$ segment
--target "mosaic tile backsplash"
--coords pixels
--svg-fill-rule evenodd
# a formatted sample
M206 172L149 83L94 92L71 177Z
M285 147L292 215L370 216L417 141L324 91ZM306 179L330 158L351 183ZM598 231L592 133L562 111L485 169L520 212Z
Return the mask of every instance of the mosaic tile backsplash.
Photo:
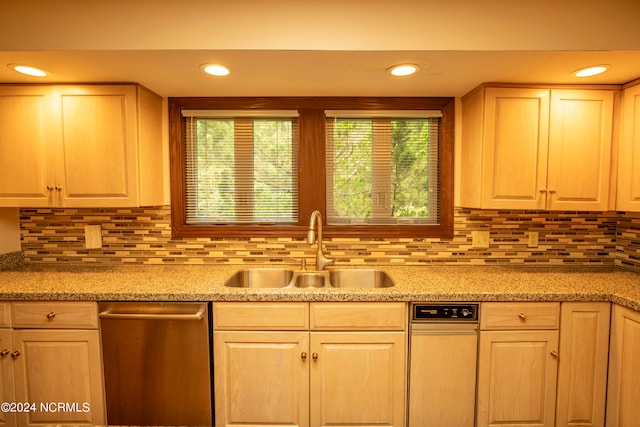
M608 212L564 212L479 210L456 208L454 234L452 239L406 238L380 239L339 238L325 239L325 252L336 258L338 265L468 265L615 266L640 271L640 214ZM172 239L170 225L170 208L166 206L157 208L97 209L20 209L22 248L25 263L164 264L244 264L293 264L292 258L307 257L312 264L315 249L299 238L255 238L221 239L199 238ZM85 249L84 225L102 225L102 249ZM489 248L473 248L472 231L489 231ZM529 232L538 232L538 246L529 247Z

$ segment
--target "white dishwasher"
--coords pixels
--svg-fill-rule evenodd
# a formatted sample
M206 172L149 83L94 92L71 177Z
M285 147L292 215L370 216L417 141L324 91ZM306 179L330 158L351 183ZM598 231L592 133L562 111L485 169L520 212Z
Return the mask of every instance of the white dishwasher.
M476 377L478 333L478 303L411 303L410 339L408 427L473 427L475 423Z

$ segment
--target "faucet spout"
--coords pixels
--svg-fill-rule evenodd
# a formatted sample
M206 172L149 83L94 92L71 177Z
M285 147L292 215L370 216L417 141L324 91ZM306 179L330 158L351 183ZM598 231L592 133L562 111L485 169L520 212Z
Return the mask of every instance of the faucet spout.
M314 210L310 217L309 226L307 236L307 241L309 245L313 245L316 241L316 233L315 229L317 223L317 239L316 262L316 270L321 271L327 266L335 263L335 259L327 258L324 254L322 248L322 215L319 210Z

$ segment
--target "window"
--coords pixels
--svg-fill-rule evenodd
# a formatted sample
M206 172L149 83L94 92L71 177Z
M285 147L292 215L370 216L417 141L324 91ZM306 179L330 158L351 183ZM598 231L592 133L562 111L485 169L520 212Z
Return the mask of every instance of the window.
M359 111L355 112L327 111L327 145L326 149L327 189L327 224L410 224L439 225L438 180L438 163L440 111L408 112L399 111L381 112Z
M264 111L259 114L242 111L214 111L186 110L181 113L185 118L186 142L186 224L297 224L297 158L297 112L277 111Z
M170 131L172 234L177 237L244 237L269 236L305 237L311 212L317 208L325 215L325 236L376 237L451 237L453 229L453 98L169 98L169 125Z

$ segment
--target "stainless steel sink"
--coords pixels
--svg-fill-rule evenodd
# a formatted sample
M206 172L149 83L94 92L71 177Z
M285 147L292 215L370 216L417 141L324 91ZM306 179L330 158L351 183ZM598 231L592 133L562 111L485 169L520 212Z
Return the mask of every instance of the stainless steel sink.
M291 283L294 273L292 270L282 269L263 269L258 268L254 269L247 269L238 271L227 280L224 285L228 287L257 288L272 288L285 287Z
M385 271L374 269L338 269L330 271L329 276L329 281L332 287L343 288L380 288L393 287L395 284L389 275Z
M254 268L237 271L223 284L228 287L249 288L282 288L286 287L293 288L381 288L394 287L394 282L385 271L374 269L342 269L318 271L294 271L286 269L270 268Z
M296 277L294 283L295 287L304 288L314 287L317 288L324 287L327 280L327 276L326 272L300 272L295 275Z

